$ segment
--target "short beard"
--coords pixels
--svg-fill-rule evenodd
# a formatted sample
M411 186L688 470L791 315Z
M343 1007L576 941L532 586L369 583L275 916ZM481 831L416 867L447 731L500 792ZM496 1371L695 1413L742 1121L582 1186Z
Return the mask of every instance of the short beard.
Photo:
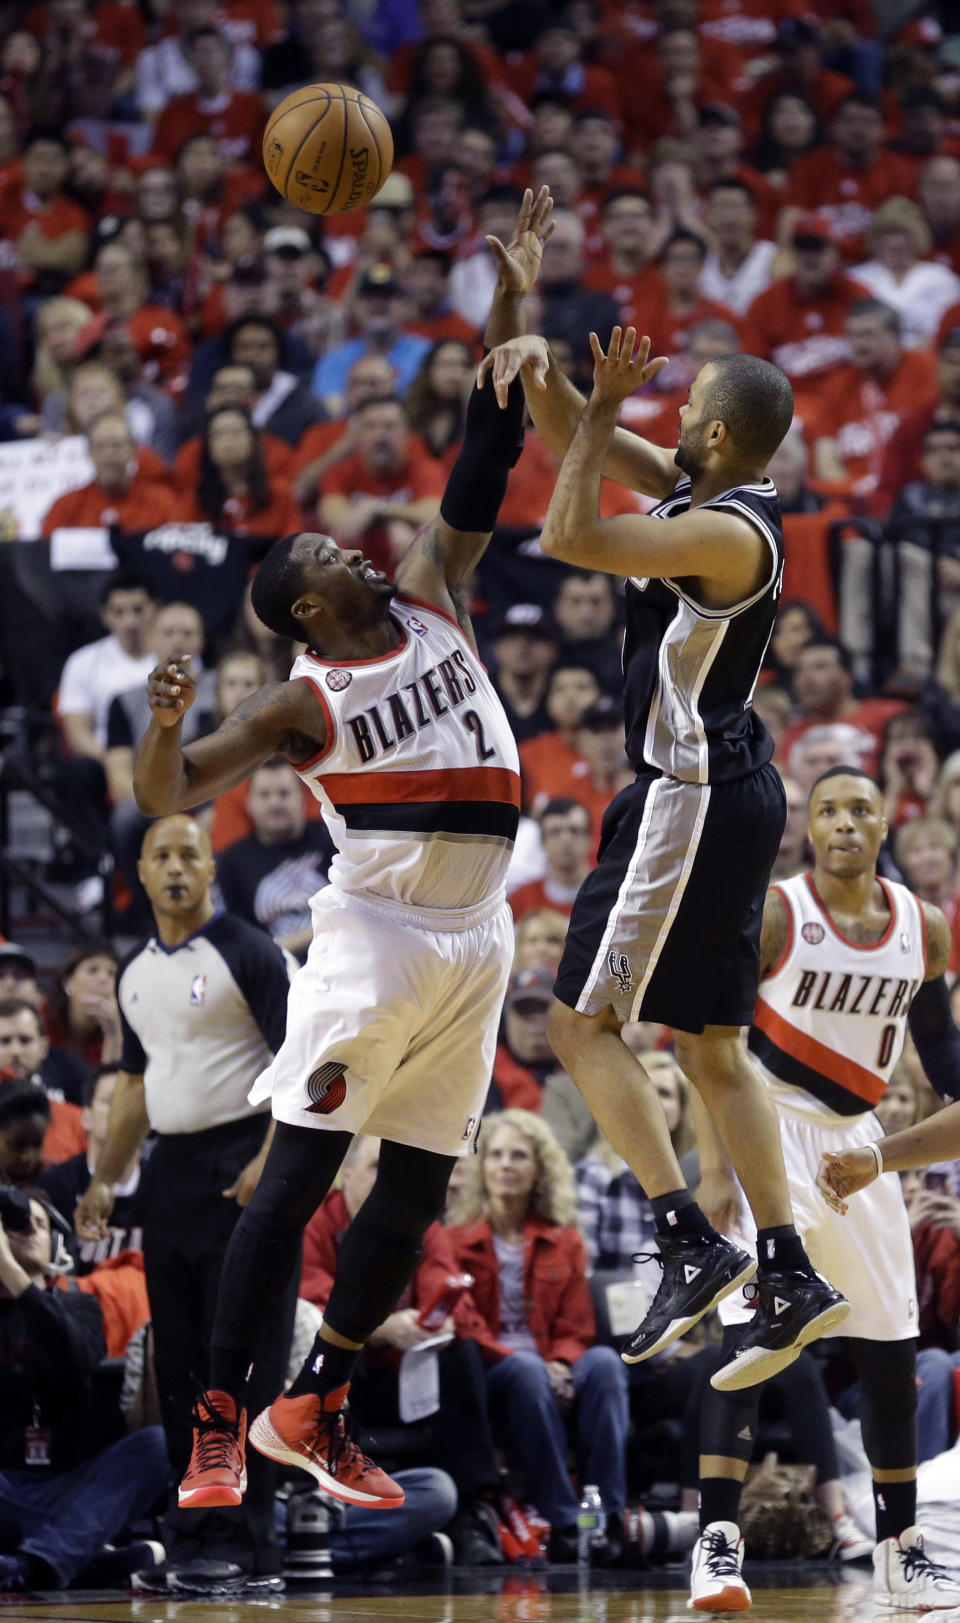
M703 458L697 449L681 442L677 447L674 458L676 466L693 481L703 472L704 464Z

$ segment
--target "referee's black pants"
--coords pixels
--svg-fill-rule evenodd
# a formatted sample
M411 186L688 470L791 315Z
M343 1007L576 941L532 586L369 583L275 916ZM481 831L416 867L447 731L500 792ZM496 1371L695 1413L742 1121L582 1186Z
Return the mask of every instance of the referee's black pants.
M145 1164L143 1178L143 1247L153 1329L157 1387L169 1455L178 1481L185 1471L192 1446L191 1412L198 1389L206 1386L211 1334L223 1257L242 1208L222 1195L261 1148L270 1117L264 1114L190 1134L159 1136ZM254 1450L247 1449L249 1486L242 1506L204 1511L178 1509L175 1495L164 1522L168 1557L181 1561L196 1557L236 1561L248 1571L276 1571L281 1565L272 1521L277 1468ZM293 1274L276 1321L266 1326L249 1392L248 1409L251 1419L277 1396L285 1382L299 1282L299 1266Z

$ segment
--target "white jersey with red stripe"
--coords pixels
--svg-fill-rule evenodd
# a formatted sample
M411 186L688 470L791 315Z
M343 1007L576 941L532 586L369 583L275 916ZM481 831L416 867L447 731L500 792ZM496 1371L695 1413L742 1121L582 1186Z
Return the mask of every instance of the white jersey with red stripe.
M890 921L880 940L871 945L855 943L841 934L818 896L812 874L805 873L775 885L789 914L787 944L773 972L762 980L749 1039L749 1050L775 1095L787 1108L821 1121L861 1115L873 1108L883 1096L903 1047L910 1004L926 974L925 920L919 901L905 886L879 879L890 908Z
M518 751L504 709L486 671L457 623L440 609L399 595L389 607L404 640L395 652L371 659L335 663L307 652L296 659L290 677L307 681L324 707L328 734L325 748L297 772L320 804L337 851L329 872L333 886L429 928L467 929L503 906L505 878L519 820L520 786Z

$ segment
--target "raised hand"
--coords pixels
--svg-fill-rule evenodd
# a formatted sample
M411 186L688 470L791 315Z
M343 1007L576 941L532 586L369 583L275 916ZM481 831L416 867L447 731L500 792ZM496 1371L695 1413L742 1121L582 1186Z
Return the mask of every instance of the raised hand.
M540 389L545 389L549 362L549 349L545 339L537 335L527 335L500 343L484 357L477 370L476 381L478 389L483 387L486 376L490 373L496 398L501 410L506 407L509 387L525 365L529 369L534 382Z
M842 1215L846 1215L848 1197L871 1184L877 1176L876 1158L870 1149L859 1148L840 1152L826 1152L822 1157L816 1180L817 1187L830 1207Z
M187 655L154 667L148 679L147 694L152 714L160 726L170 728L181 720L195 699L197 690L195 679L188 670L191 656Z
M485 237L495 260L501 288L507 293L519 296L527 295L535 285L539 272L544 245L554 229L550 217L554 204L548 188L542 185L536 199L530 187L525 190L512 237L506 246L495 236Z
M590 344L594 359L594 398L608 402L621 402L651 380L660 369L667 364L667 357L662 356L649 360L651 342L648 336L641 337L638 348L634 351L637 339L636 329L631 326L624 331L617 325L612 332L608 348L604 351L595 332L590 332Z

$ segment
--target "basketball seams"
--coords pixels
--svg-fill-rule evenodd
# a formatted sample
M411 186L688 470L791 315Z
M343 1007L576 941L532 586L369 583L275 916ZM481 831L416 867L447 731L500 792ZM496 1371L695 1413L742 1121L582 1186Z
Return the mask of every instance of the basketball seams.
M341 183L346 156L349 149L349 114L346 97L342 86L339 86L341 102L343 107L343 134L341 150L340 164L335 183L331 189L330 198L331 207L336 199ZM324 213L331 212L329 208L324 211Z
M362 100L358 98L356 105L360 114L369 132L372 143L377 156L378 168L377 183L372 192L371 197L379 190L384 178L383 172L384 165L379 142L375 128L367 114L366 106Z
M277 188L286 198L291 174L301 151L306 143L322 122L333 103L333 98L326 92L327 107L322 115L314 122L295 147L291 156L282 186ZM287 109L288 112L300 111L300 106L308 106L311 102L305 102L294 108ZM323 98L319 96L314 99L319 101Z

